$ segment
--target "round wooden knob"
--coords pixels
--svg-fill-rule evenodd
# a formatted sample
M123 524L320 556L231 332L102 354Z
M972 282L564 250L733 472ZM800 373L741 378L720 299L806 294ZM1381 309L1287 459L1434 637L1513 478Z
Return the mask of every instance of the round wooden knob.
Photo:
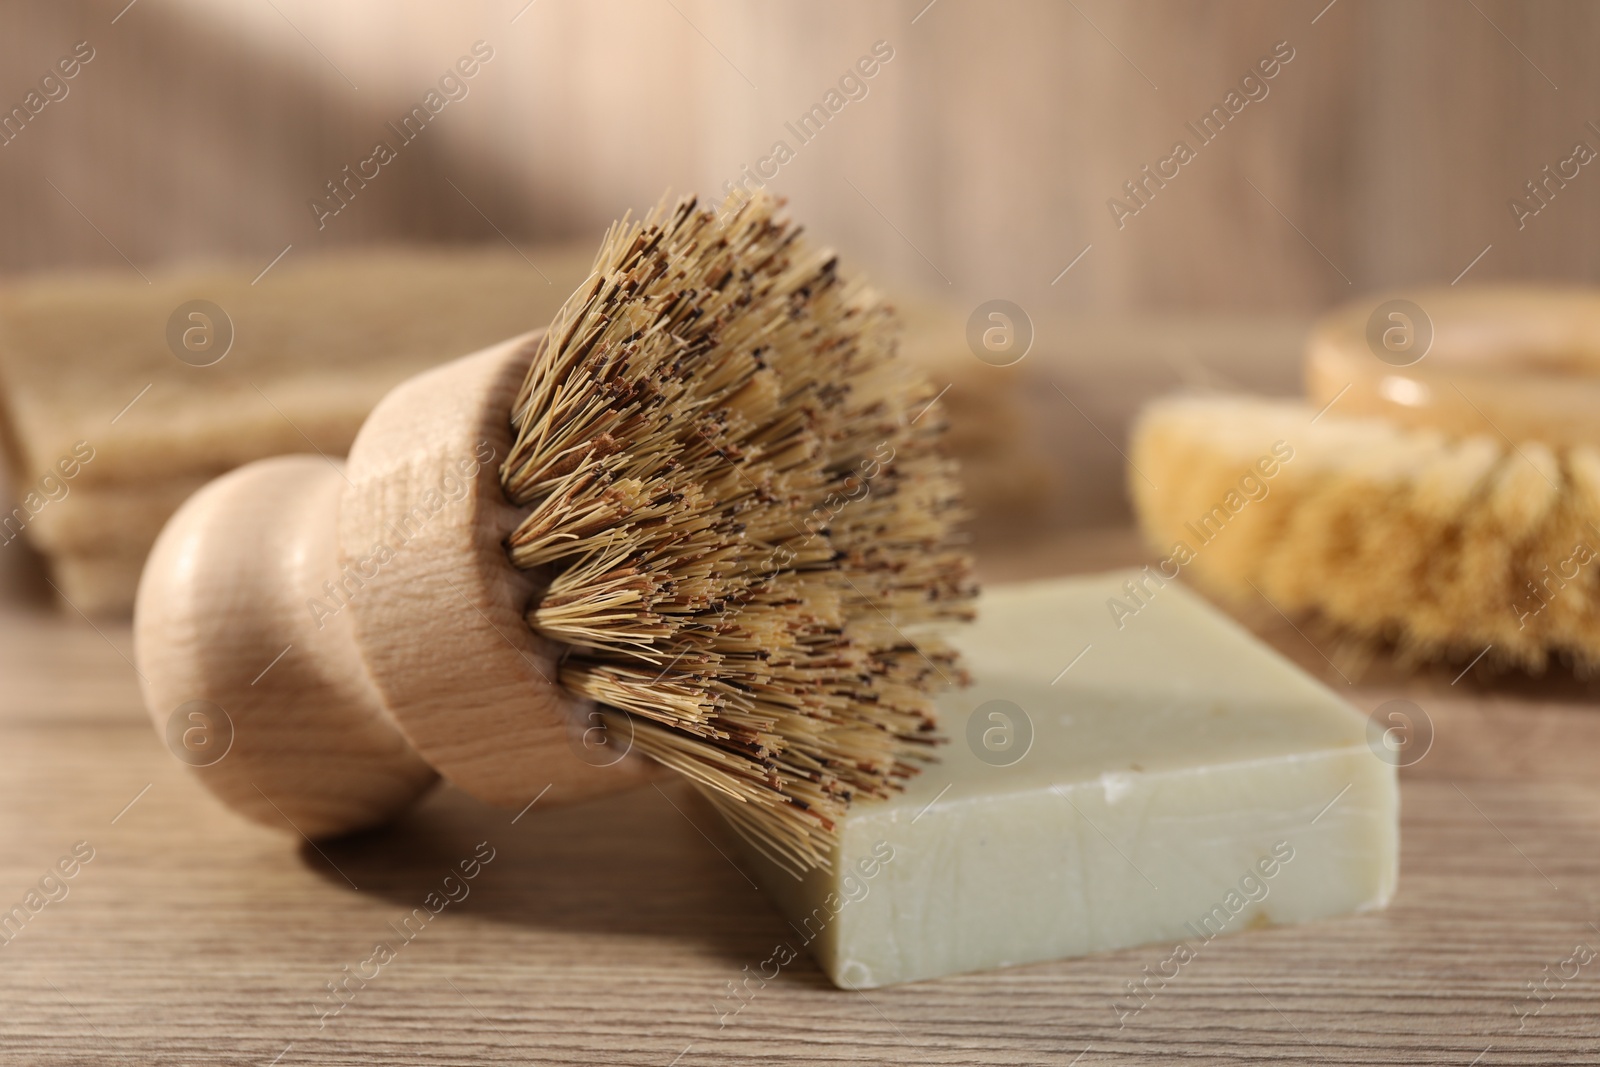
M362 664L348 613L317 621L305 601L340 572L333 517L345 485L341 470L317 457L287 456L249 464L207 485L188 501L164 528L146 564L137 598L135 622L136 655L147 709L175 755L195 768L204 783L233 809L262 824L283 827L286 821L312 837L380 824L431 786L437 776L400 733Z
M1482 289L1443 289L1349 305L1324 318L1312 332L1306 355L1306 385L1309 401L1318 408L1337 400L1336 412L1348 415L1378 415L1402 425L1434 428L1454 436L1481 434L1518 441L1541 441L1555 447L1600 446L1600 295L1593 291L1505 287Z
M523 614L541 590L542 575L513 567L502 543L520 516L500 491L499 465L510 448L512 402L543 333L520 337L422 374L395 388L368 417L345 464L302 455L261 461L236 470L199 491L169 522L146 565L135 610L136 654L148 710L173 749L223 801L252 819L318 836L371 826L405 808L441 774L483 801L520 807L549 789L553 800L569 800L633 786L655 771L620 738L601 730L592 705L554 684L560 649L534 635Z

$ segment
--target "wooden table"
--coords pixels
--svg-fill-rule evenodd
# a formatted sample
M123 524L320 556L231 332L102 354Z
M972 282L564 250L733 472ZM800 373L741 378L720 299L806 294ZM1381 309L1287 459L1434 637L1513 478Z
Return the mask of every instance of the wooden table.
M1399 1064L1600 1063L1600 959L1563 965L1581 944L1600 951L1600 720L1596 689L1567 678L1482 684L1473 676L1385 677L1381 663L1348 686L1308 640L1278 619L1263 635L1366 710L1401 694L1425 708L1437 729L1433 750L1403 774L1403 858L1399 893L1387 912L1220 938L1120 1031L1112 1001L1167 950L1154 947L868 992L840 993L802 958L723 1028L715 1004L744 966L758 964L787 932L782 918L729 862L726 834L684 788L646 789L577 808L542 802L517 821L445 787L389 830L318 846L239 821L213 801L166 750L141 711L127 625L99 625L16 602L0 611L0 912L9 911L79 841L94 855L0 952L0 1064L620 1064L885 1063L1106 1065L1126 1062ZM990 580L1095 569L1141 558L1126 531L983 551ZM328 983L362 967L382 940L486 840L495 858L324 1025ZM1528 984L1552 974L1539 1015Z

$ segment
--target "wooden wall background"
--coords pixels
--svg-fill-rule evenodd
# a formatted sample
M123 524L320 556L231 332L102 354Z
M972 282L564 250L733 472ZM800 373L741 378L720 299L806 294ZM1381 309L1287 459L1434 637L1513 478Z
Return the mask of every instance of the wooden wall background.
M1025 307L1038 327L1035 350L1019 368L967 367L1027 397L1022 410L997 417L966 381L945 399L963 440L994 439L970 470L969 497L1003 529L1116 525L1129 521L1120 441L1146 398L1185 385L1294 393L1304 327L1327 306L1384 289L1449 283L1471 264L1468 280L1592 280L1600 273L1600 163L1587 166L1519 231L1506 202L1581 139L1600 150L1600 6L1583 0L1249 0L1146 3L1105 0L580 0L78 0L52 4L0 0L0 105L8 110L78 40L91 42L97 57L14 141L0 149L0 273L81 264L128 272L201 257L234 257L250 265L373 240L516 240L537 262L539 241L598 234L623 210L649 207L665 188L712 193L770 150L876 41L889 42L895 57L772 181L814 231L894 290L947 303L951 353L968 362L959 326L982 300L1005 298ZM320 231L306 202L358 159L479 39L495 57L400 156ZM1119 231L1107 205L1282 40L1295 56L1229 126Z
M890 41L896 57L774 181L814 228L880 274L963 305L999 295L1044 312L1307 313L1372 288L1449 281L1489 244L1471 279L1595 277L1600 168L1587 168L1519 233L1506 201L1581 138L1600 149L1600 65L1593 62L1600 7L1580 0L1521 5L1510 0L1241 0L1229 3L1116 3L1109 0L964 0L743 4L725 0L461 0L135 0L52 3L0 3L0 102L11 105L77 40L89 40L97 58L0 157L0 270L78 263L140 266L217 253L269 262L279 251L382 238L495 238L487 219L520 241L595 232L624 207L649 205L665 186L709 192L759 156L877 40ZM466 99L454 104L321 233L305 203L479 38L496 50ZM1120 233L1104 204L1281 39L1296 51L1264 100L1252 104ZM1050 281L1088 244L1094 248L1055 286Z

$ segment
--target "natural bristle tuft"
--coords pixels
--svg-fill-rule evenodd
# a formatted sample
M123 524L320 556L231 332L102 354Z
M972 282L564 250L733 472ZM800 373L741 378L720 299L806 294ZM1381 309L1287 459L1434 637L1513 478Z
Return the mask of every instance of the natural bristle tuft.
M828 864L836 824L854 797L887 797L928 758L936 735L931 694L965 680L954 655L935 635L937 626L970 617L975 585L954 531L961 514L953 464L939 453L934 393L897 355L892 313L875 292L840 275L833 254L808 248L771 197L730 198L719 215L689 199L660 205L642 222L613 225L584 284L557 314L513 408L515 443L500 473L509 500L528 510L507 544L514 565L547 574L548 584L526 613L533 630L567 647L558 679L568 690L630 715L635 747L689 777L754 845L791 871Z

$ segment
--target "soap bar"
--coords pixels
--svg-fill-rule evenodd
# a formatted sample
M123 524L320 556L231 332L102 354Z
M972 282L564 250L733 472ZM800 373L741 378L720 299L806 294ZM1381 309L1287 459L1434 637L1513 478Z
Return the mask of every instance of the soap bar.
M1383 907L1392 895L1397 873L1398 797L1395 767L1370 748L1364 716L1197 596L1146 571L988 588L979 602L979 620L956 637L975 682L940 698L941 722L950 742L900 796L854 804L841 828L831 868L798 878L752 853L746 855L794 930L781 949L810 951L840 988L866 988L1152 943L1182 962L1216 936Z

